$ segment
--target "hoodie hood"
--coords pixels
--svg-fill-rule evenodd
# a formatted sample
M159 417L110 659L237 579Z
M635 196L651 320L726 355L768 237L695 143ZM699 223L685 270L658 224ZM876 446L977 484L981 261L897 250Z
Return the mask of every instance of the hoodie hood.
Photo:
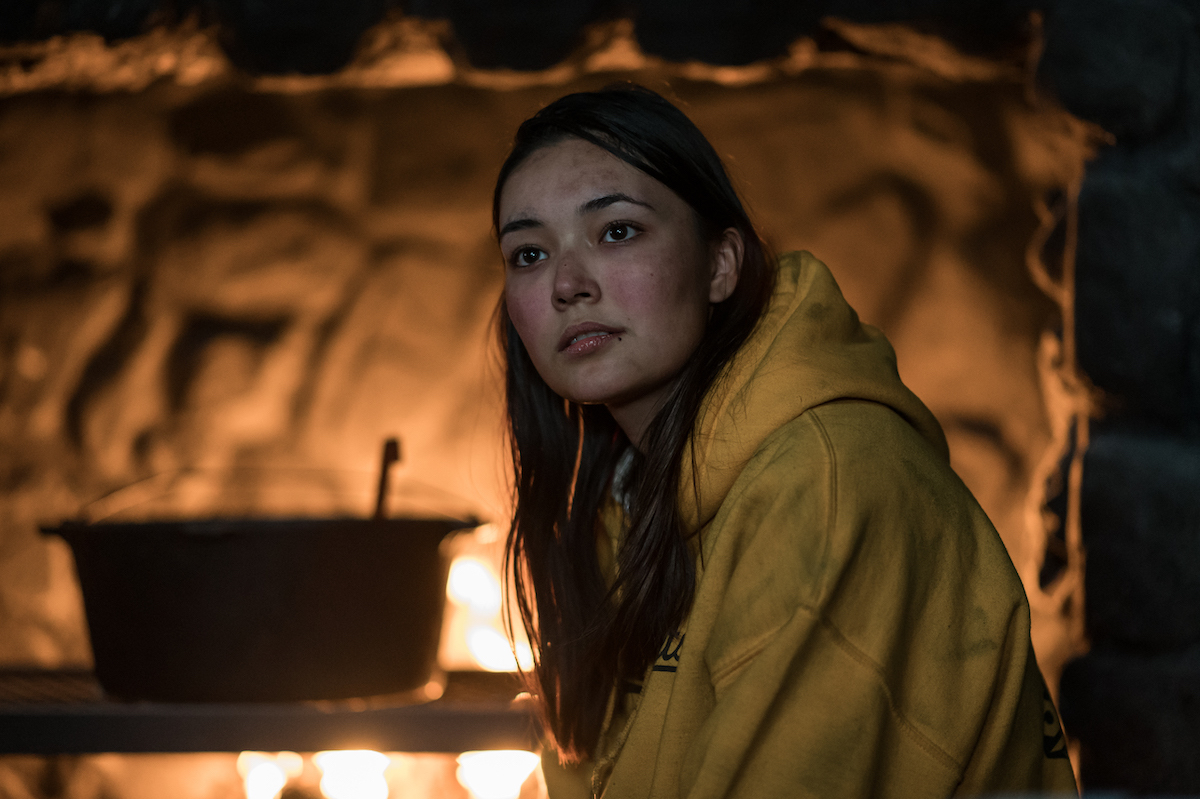
M880 330L860 322L855 311L848 305L828 268L807 251L781 255L776 287L767 312L708 395L698 417L691 447L685 448L681 473L680 512L689 533L711 522L739 474L761 444L778 429L811 408L839 400L864 400L889 406L915 428L948 461L947 443L939 424L922 402L899 379L894 351Z

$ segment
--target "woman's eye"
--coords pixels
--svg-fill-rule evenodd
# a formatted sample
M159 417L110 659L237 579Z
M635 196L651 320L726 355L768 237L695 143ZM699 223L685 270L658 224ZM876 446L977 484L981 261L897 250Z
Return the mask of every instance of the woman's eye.
M606 242L619 242L626 241L636 236L639 232L633 225L625 223L615 223L606 227L602 240Z
M528 246L519 248L513 252L510 258L511 264L516 267L528 266L537 261L545 258L545 254L541 249L534 247Z

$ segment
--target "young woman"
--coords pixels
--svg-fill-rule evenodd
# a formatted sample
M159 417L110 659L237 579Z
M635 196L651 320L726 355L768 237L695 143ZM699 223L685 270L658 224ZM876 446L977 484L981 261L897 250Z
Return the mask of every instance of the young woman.
M649 90L630 86L562 97L523 123L497 181L492 212L507 275L501 314L517 503L508 543L522 622L535 646L532 680L553 751L543 761L551 797L756 797L941 796L1007 790L1076 790L1062 739L1030 646L1028 608L1019 580L993 527L949 467L945 439L930 412L898 380L892 349L878 331L860 323L823 265L806 252L769 257L712 147L682 112Z

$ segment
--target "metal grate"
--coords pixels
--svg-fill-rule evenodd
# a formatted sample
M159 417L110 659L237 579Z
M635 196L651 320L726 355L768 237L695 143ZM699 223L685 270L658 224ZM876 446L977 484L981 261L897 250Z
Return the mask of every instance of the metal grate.
M0 669L0 754L77 754L103 752L200 752L289 749L295 751L370 748L381 751L458 752L476 749L538 749L537 724L527 703L511 701L521 685L512 674L449 673L444 695L436 701L379 704L367 700L279 703L189 703L123 702L105 696L93 674L85 670L41 671L30 669Z

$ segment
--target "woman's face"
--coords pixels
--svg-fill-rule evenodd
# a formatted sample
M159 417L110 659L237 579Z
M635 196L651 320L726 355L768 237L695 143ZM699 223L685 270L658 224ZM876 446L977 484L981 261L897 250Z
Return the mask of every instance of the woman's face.
M726 299L733 290L741 260L741 238L733 228L718 243L703 241L693 209L662 183L593 144L572 137L534 152L512 172L502 190L499 208L499 243L506 262L506 304L511 320L540 375L556 393L575 402L605 404L635 445L702 337L712 303Z

